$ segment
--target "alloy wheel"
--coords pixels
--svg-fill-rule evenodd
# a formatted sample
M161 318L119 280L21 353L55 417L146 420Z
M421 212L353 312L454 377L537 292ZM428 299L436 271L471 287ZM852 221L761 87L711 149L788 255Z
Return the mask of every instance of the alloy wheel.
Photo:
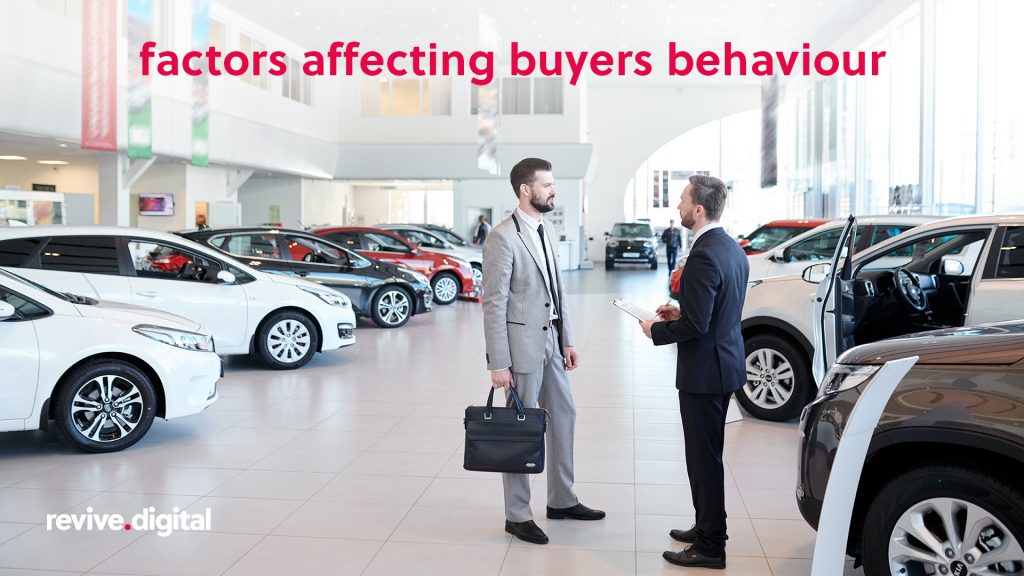
M399 290L391 290L383 295L380 299L377 306L377 311L380 318L386 323L390 325L397 325L403 323L409 315L410 309L410 302L405 293Z
M109 374L96 377L83 384L75 394L72 402L71 417L77 432L89 440L97 442L112 442L128 436L141 423L145 408L142 395L134 383L123 377Z
M453 300L456 298L459 289L457 281L452 277L445 275L437 281L434 290L436 299L442 302L448 302Z
M785 356L778 351L768 348L761 348L751 352L746 359L746 382L743 388L744 394L757 406L768 409L775 409L784 404L791 398L795 385L795 373L792 366Z

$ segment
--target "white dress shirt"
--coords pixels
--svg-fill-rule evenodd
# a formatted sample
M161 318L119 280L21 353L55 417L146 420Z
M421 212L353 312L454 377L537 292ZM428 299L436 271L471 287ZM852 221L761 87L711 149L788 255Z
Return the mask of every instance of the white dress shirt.
M542 215L539 220L535 219L528 215L518 207L515 212L516 216L522 220L527 230L525 233L530 237L540 258L540 265L545 283L549 293L549 300L552 304L551 309L550 320L558 319L558 315L554 305L555 300L553 296L555 291L552 287L552 282L545 261L545 250L553 270L557 265L550 244L550 236L545 236L545 241L542 245L538 231L539 226L543 223Z
M703 227L697 232L691 245L695 244L700 237L707 232L713 229L718 228L724 228L721 224L717 222L711 222Z

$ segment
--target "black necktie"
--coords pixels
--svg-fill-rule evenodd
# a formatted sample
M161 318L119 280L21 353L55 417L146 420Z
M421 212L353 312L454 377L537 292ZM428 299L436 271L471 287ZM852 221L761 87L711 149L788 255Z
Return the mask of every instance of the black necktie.
M548 274L548 286L558 318L561 318L561 309L558 301L556 279L549 259L545 241L545 234L543 224L540 223L537 230L540 238L541 246L545 261L546 270Z

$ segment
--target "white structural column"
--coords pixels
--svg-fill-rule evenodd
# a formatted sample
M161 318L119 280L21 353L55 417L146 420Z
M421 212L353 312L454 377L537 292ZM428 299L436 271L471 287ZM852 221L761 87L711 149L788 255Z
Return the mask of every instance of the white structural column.
M130 226L130 188L139 178L155 162L156 157L144 160L130 161L124 153L102 155L99 159L98 164L99 186L99 224L105 225Z

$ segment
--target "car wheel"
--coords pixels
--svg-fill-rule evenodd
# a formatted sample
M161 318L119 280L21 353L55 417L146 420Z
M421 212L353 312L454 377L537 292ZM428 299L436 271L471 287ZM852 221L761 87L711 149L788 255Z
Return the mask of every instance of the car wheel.
M460 291L460 283L458 279L454 274L447 272L437 273L432 281L434 297L434 302L441 305L448 305L455 301Z
M377 325L383 328L396 328L405 324L412 315L413 303L408 293L403 289L393 286L389 286L381 289L375 296L372 303L372 318Z
M58 429L67 441L80 450L93 453L112 452L122 450L138 442L149 430L154 419L157 400L154 385L146 374L133 365L123 361L110 359L91 362L80 367L66 377L56 398L55 415Z
M958 467L931 466L917 469L897 477L879 492L869 507L863 526L862 544L865 575L870 576L897 574L1024 574L1024 496L1018 483L1007 483L982 472Z
M255 349L261 360L270 368L282 370L299 368L309 362L319 347L318 335L312 322L305 314L289 311L283 311L273 314L264 321L256 336Z
M746 359L746 383L736 394L737 399L744 409L757 418L770 421L787 421L797 416L809 399L812 389L806 356L786 338L770 334L761 334L745 340L744 346Z
M657 270L658 268L658 262L656 258L650 261L650 269L653 270Z
M483 275L482 266L476 264L472 264L472 276L474 284L478 285L482 285Z
M613 270L614 268L614 261L610 260L606 260L605 263L605 269L608 270Z

